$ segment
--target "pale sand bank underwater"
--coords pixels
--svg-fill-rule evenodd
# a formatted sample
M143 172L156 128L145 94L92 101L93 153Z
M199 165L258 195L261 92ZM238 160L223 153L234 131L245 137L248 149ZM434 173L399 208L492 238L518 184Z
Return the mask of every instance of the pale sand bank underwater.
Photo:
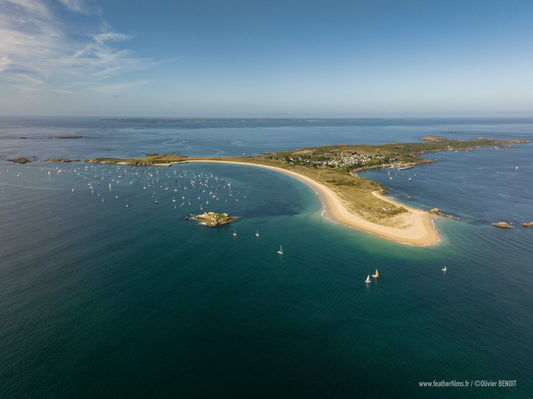
M431 216L427 212L419 210L406 206L375 192L373 194L377 197L391 204L405 208L408 212L395 216L391 223L400 227L389 227L370 222L358 215L348 211L341 200L332 190L310 178L288 170L272 166L231 161L207 160L189 160L186 162L198 162L221 163L254 166L268 169L287 174L302 181L313 189L319 197L323 205L324 211L323 215L331 221L401 243L420 246L427 245L435 245L439 240L439 236L433 224Z

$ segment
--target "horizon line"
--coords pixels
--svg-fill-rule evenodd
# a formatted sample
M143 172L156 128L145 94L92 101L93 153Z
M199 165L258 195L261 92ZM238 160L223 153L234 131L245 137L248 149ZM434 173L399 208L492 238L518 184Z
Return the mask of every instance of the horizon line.
M430 119L501 119L524 119L533 118L533 114L529 115L481 115L477 114L471 115L428 115L380 116L274 116L172 116L123 116L85 115L60 115L38 114L0 114L0 118L96 118L102 121L144 121L151 122L155 121L168 122L191 121L235 121L239 120L248 121L335 121L347 120L345 121L395 120Z

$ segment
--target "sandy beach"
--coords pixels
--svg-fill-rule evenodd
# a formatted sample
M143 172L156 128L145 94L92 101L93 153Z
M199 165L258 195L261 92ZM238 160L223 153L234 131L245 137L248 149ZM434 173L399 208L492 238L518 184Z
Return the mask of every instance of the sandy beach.
M415 209L396 202L391 199L374 192L373 194L384 201L405 208L408 212L397 216L392 219L390 223L399 227L390 227L384 226L367 221L358 215L348 211L339 197L328 187L300 174L284 169L271 166L240 162L207 160L190 160L186 162L199 162L224 163L253 166L274 170L278 172L286 174L298 179L312 188L318 195L323 205L323 216L336 223L360 230L401 243L419 246L430 245L436 244L439 240L438 234L433 224L431 216L427 212Z

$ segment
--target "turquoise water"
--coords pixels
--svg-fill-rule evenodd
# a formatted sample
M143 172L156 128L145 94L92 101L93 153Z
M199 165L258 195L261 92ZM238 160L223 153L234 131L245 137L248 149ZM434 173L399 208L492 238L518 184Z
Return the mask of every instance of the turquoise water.
M437 162L403 171L375 170L363 174L386 185L394 197L420 208L437 207L462 219L439 219L436 224L443 241L437 246L422 248L400 245L330 223L321 217L321 205L311 189L287 176L254 167L203 163L154 168L34 162L23 166L0 160L0 357L0 398L146 397L528 397L533 388L532 370L533 308L531 252L533 231L517 223L533 221L533 146L525 144L513 149L481 149L471 152L444 152L427 155ZM329 143L411 141L428 134L455 137L533 138L533 120L303 121L229 121L159 124L128 124L76 119L3 120L0 129L1 159L22 155L39 159L63 156L82 159L98 155L135 156L150 152L179 152L185 155L235 155ZM517 380L516 388L419 388L419 381ZM225 211L240 217L236 223L213 230L183 218L201 210ZM489 223L503 220L517 224L513 230L496 229ZM381 278L367 287L363 279L378 267ZM82 139L50 140L55 135L83 135ZM275 252L283 244L284 256Z

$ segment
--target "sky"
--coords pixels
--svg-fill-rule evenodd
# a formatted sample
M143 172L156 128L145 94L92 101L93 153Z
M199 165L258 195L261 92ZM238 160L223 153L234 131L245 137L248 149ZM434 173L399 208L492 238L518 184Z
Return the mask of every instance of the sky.
M533 116L533 1L529 0L401 0L126 0L0 0L0 115L29 115L131 117L336 117L461 116Z

